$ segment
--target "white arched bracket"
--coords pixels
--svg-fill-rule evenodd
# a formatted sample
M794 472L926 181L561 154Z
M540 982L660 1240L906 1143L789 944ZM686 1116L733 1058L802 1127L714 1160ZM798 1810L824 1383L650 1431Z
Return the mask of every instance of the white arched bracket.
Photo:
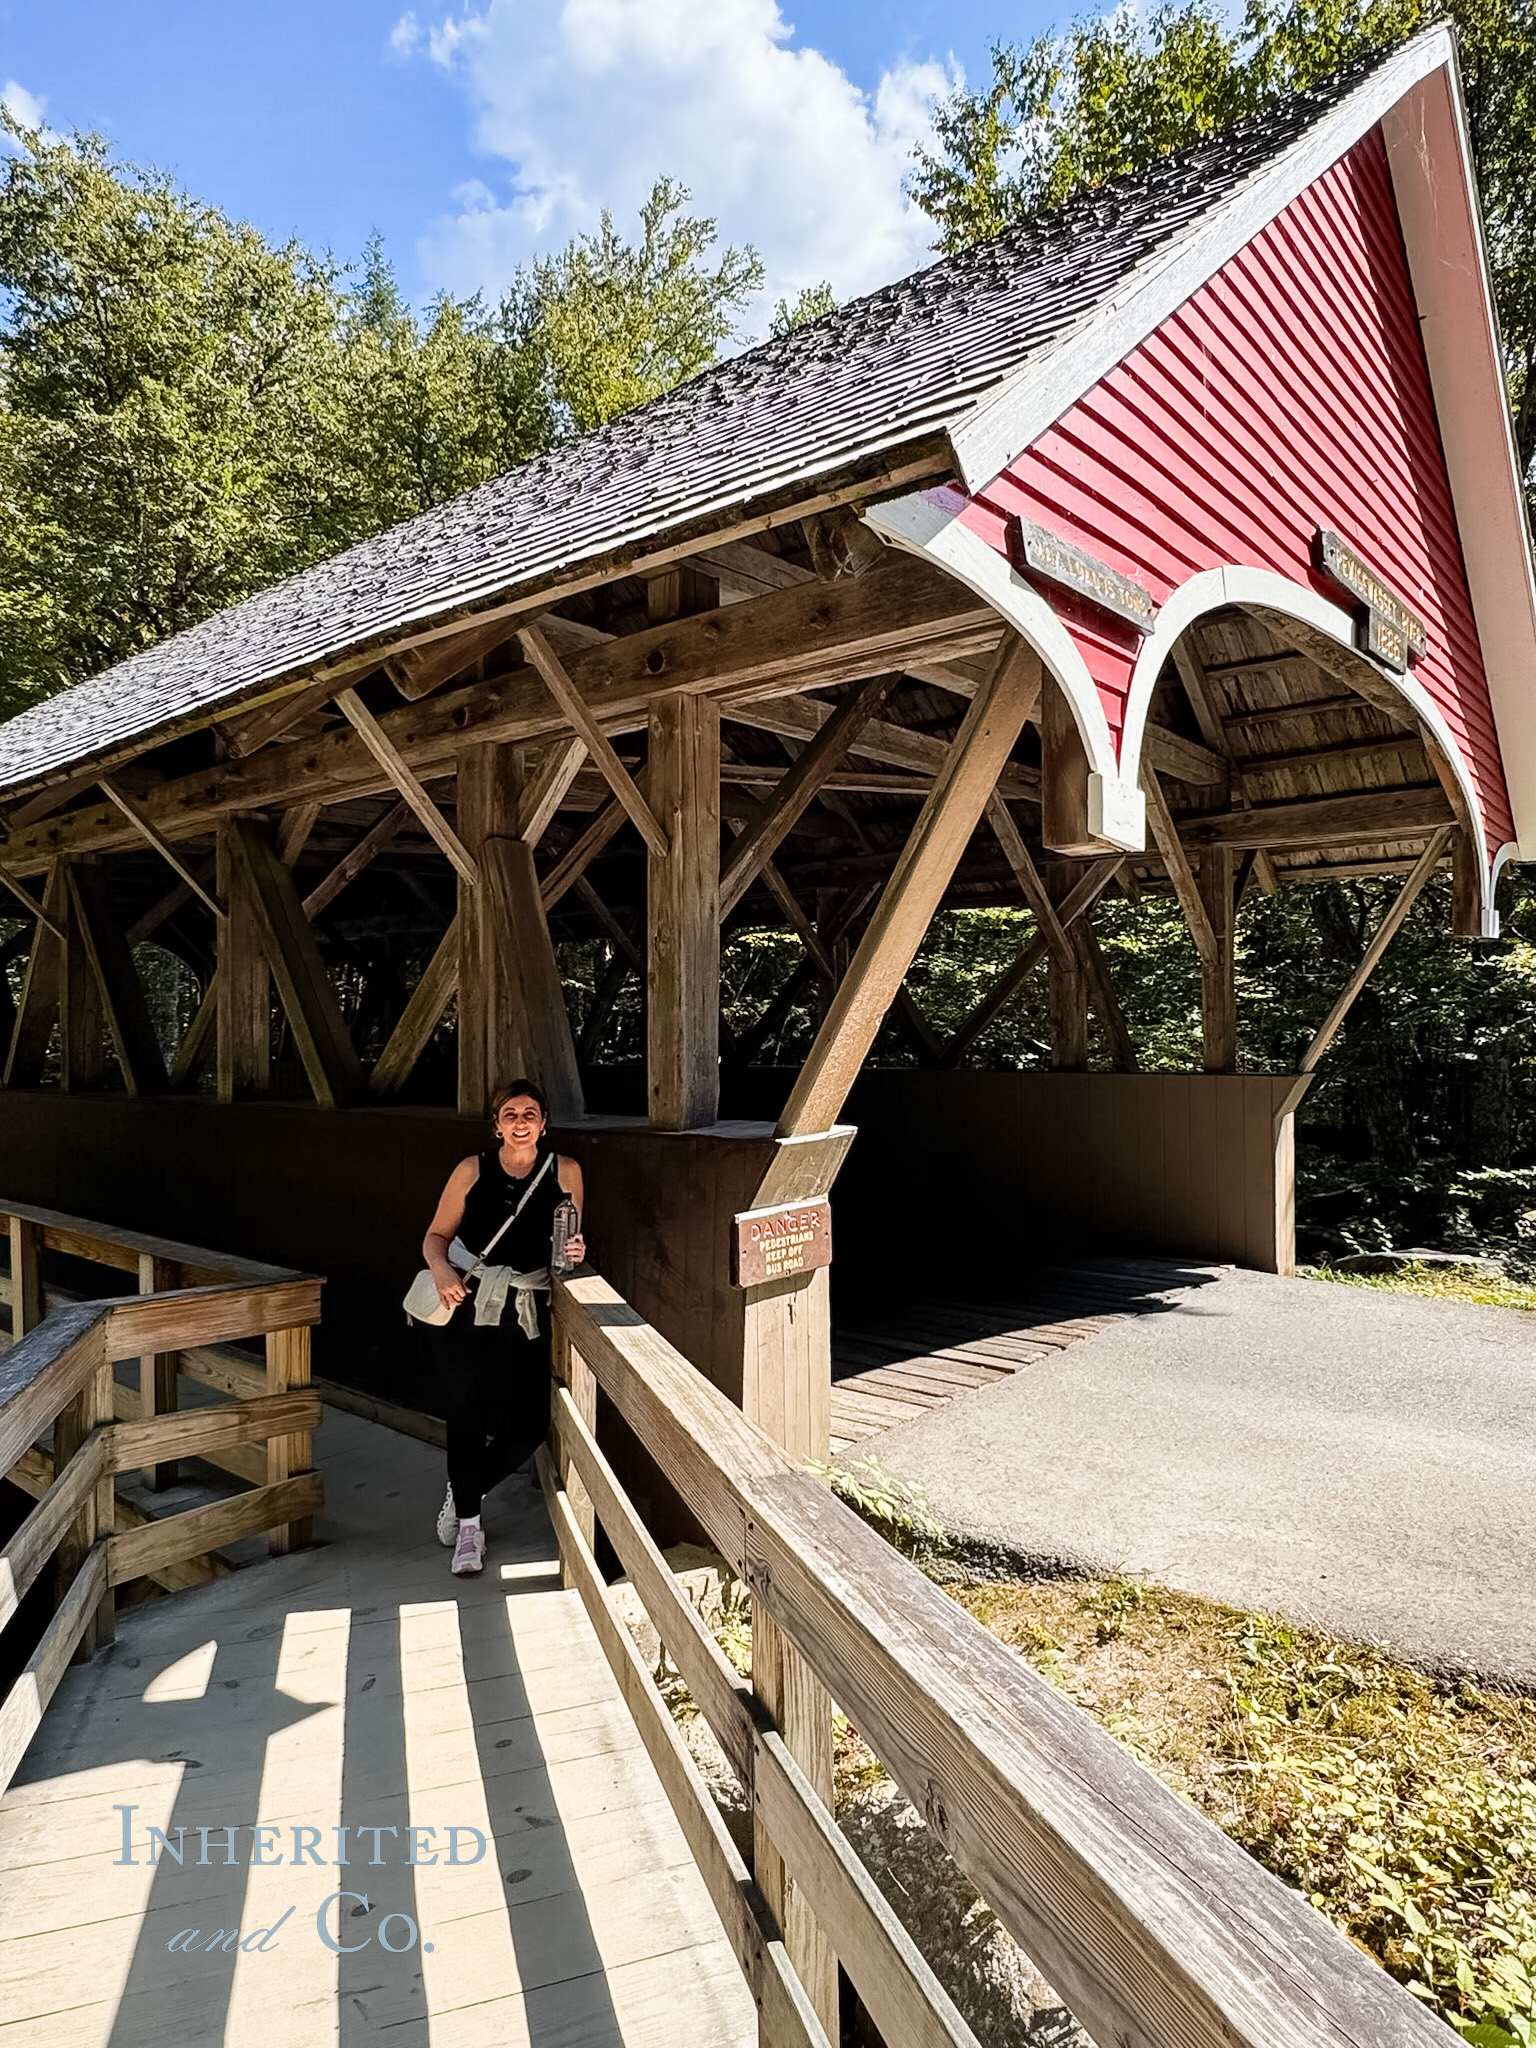
M1426 689L1409 674L1399 676L1367 660L1355 646L1351 615L1315 591L1277 573L1241 566L1228 566L1199 573L1175 590L1158 612L1154 629L1144 642L1133 673L1122 746L1122 772L1137 774L1152 697L1175 645L1201 617L1227 607L1266 611L1293 621L1327 638L1390 686L1433 738L1461 790L1479 884L1479 911L1483 937L1497 937L1499 928L1493 893L1499 867L1514 849L1501 848L1497 862L1491 859L1477 797L1465 759L1445 719Z
M918 494L871 507L862 517L883 539L942 567L991 605L1037 653L1060 687L1071 709L1088 761L1088 824L1090 832L1114 847L1133 853L1145 850L1145 805L1132 762L1119 762L1097 688L1069 632L1047 600L948 508L930 495Z

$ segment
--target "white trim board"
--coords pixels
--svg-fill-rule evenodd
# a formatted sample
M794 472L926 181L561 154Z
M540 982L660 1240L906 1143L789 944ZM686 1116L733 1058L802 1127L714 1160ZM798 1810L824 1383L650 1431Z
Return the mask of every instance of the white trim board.
M1384 118L1383 131L1435 401L1460 540L1522 860L1536 859L1536 591L1522 485L1507 401L1503 360L1487 268L1454 51L1446 64L1417 84Z

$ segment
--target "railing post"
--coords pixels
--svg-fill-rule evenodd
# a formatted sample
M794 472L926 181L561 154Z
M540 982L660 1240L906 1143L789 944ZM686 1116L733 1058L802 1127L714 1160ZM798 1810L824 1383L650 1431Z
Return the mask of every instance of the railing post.
M310 1329L304 1326L270 1332L266 1337L267 1385L268 1394L284 1393L311 1384ZM311 1432L303 1431L267 1439L267 1484L272 1484L312 1468ZM308 1545L313 1539L312 1518L306 1517L274 1527L268 1534L269 1554L277 1556Z
M558 1281L552 1309L552 1370L554 1386L565 1385L587 1429L596 1436L596 1379L587 1363L574 1348L559 1310ZM596 1517L590 1496L568 1453L556 1436L551 1446L562 1487L566 1493L570 1510L589 1550L595 1546ZM561 1558L561 1584L567 1591L578 1584Z
M830 1320L827 1270L747 1289L745 1382L748 1413L795 1458L825 1462L830 1452ZM752 1685L802 1771L829 1809L833 1806L832 1698L759 1602L752 1607ZM754 1875L781 1929L790 1959L831 2041L841 2038L837 1958L759 1818L755 1822ZM763 2048L778 2048L764 2037Z
M16 1215L7 1217L9 1242L11 1329L13 1342L42 1321L43 1313L39 1257L41 1234L36 1225Z
M150 1354L139 1360L139 1414L145 1420L176 1411L178 1406L179 1353ZM176 1264L143 1252L139 1258L139 1293L157 1293L181 1286L181 1269ZM174 1460L144 1468L143 1478L152 1491L162 1491L177 1484L177 1464Z
M62 1604L94 1544L112 1533L115 1519L115 1484L110 1470L93 1488L57 1548L54 1570L55 1606ZM55 1419L53 1442L54 1477L57 1481L95 1427L109 1427L114 1420L113 1368L105 1361L94 1370L89 1381ZM106 1588L73 1653L71 1662L82 1663L115 1638L115 1592Z

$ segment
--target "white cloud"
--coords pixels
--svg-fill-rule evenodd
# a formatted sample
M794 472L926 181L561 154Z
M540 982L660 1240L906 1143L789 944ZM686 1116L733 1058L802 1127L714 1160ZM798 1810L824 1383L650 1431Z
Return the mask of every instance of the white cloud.
M509 167L500 195L479 182L456 193L459 213L442 221L419 253L433 281L455 290L500 289L518 263L593 228L605 206L632 233L639 206L658 175L671 175L690 188L693 209L718 218L722 241L754 243L767 266L767 288L747 323L761 329L773 300L827 278L840 299L872 289L926 260L933 226L904 199L900 183L934 97L950 88L951 75L936 63L897 65L869 96L817 50L794 47L776 0L486 0L486 5L433 26L426 40L432 59L462 82L474 109L476 146ZM410 51L424 34L413 15L396 29L395 47Z
M414 12L407 12L396 22L389 39L389 47L392 53L403 58L413 55L423 40L423 31Z
M0 88L0 104L16 121L29 128L43 127L46 99L33 94L16 81L10 78Z

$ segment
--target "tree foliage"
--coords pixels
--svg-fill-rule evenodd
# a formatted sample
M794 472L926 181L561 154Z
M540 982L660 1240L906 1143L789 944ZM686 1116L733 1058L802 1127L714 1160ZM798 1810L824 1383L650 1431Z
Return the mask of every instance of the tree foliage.
M715 222L688 214L686 189L658 180L631 245L605 214L599 231L519 274L498 304L442 295L420 316L404 302L381 245L372 242L356 274L293 243L278 249L155 171L116 161L98 136L52 137L0 113L12 147L0 163L0 715L109 665L363 536L434 505L665 390L710 362L763 273L752 249L713 250Z
M992 77L982 88L961 87L935 109L932 147L918 150L908 188L938 227L937 246L949 254L999 232L1012 221L1146 166L1168 152L1211 135L1281 95L1312 85L1349 63L1445 17L1454 22L1458 38L1521 458L1528 477L1536 460L1536 191L1529 169L1536 156L1536 0L1250 0L1235 27L1213 0L1168 0L1144 18L1129 7L1022 44L999 42L992 47Z
M687 189L663 177L641 209L641 240L626 244L605 210L597 234L575 238L561 254L535 263L529 292L531 310L547 351L551 393L576 431L584 432L655 397L705 368L731 333L732 316L763 283L763 266L752 248L724 250L712 269L703 260L717 238L715 221L683 215Z

